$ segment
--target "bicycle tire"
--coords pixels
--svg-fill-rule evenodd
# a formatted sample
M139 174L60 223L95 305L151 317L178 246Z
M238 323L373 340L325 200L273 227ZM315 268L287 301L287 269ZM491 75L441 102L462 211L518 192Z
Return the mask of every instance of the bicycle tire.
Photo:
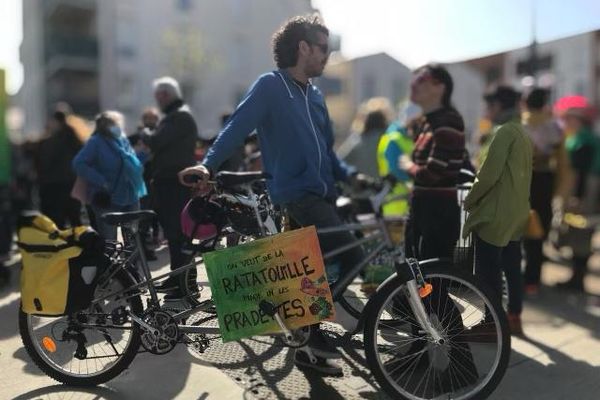
M380 287L369 303L364 326L364 343L367 362L376 380L385 392L393 398L417 400L439 397L445 395L434 392L449 390L442 387L442 380L437 381L441 388L436 387L435 374L433 378L433 387L429 397L425 395L426 389L420 396L400 386L391 375L398 374L385 369L384 364L390 365L401 360L400 371L413 367L413 371L406 381L406 386L414 385L411 379L416 369L421 368L421 357L426 353L431 365L427 370L426 386L429 382L430 369L437 359L428 352L426 339L402 339L389 346L390 348L408 346L407 352L399 355L384 349L393 360L384 362L380 359L377 339L379 322L387 305L394 301L406 284L397 276ZM500 382L507 368L511 349L510 345L511 341L507 320L502 306L493 302L487 287L482 285L471 276L453 271L447 266L428 267L423 273L426 282L436 279L443 279L466 286L484 301L484 314L492 316L495 326L496 337L495 341L496 351L491 369L482 379L480 383L466 383L464 387L459 389L459 395L456 399L486 398L493 392ZM465 359L466 350L477 375L474 379L479 379L478 368L472 357L471 347L466 347L465 341L455 340L460 343L461 358ZM448 348L452 349L451 339L457 336L463 339L469 334L459 333L458 335L454 334L448 337ZM452 317L452 326L459 320L464 332L473 332L464 329L462 311L459 319ZM470 385L475 385L470 391L460 395L460 390L465 390ZM418 340L423 340L422 348L413 348ZM444 291L444 296L450 299L449 285ZM424 336L423 330L418 328L407 328L418 331ZM414 392L418 392L422 381L422 377ZM451 330L450 323L444 328L444 332ZM444 317L438 318L441 327L444 322ZM436 303L438 315L440 310L439 303ZM406 341L404 345L398 346L402 340ZM413 325L407 318L405 323ZM412 361L402 361L403 357ZM445 367L451 372L450 366ZM448 355L448 361L453 358ZM420 352L417 358L414 356Z
M66 385L85 387L90 386L96 386L106 382L116 377L129 366L137 354L141 344L140 335L140 327L136 324L132 322L131 337L130 341L118 360L108 369L98 374L91 376L75 376L62 372L50 364L48 360L39 353L30 332L30 315L25 313L19 307L19 330L23 345L28 354L32 360L41 371L51 378ZM130 287L136 283L126 271L122 270L115 274L113 279L117 280L125 287ZM137 315L141 314L143 310L142 300L138 294L127 299L132 311Z

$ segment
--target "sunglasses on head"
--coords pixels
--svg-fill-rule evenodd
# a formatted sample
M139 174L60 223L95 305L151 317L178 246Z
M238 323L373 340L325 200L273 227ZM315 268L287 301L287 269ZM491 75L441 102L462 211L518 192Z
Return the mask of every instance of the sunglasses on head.
M425 71L413 77L412 82L412 84L419 84L427 81L431 81L434 80L434 79L430 72L426 71Z

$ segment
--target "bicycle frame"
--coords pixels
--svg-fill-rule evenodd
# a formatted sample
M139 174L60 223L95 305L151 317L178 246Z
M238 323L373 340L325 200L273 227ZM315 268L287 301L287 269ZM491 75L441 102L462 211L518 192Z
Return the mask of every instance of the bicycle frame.
M339 226L316 229L319 235L325 235L334 233L359 231L372 231L364 237L343 245L324 254L323 258L328 259L354 248L374 240L383 240L358 263L339 277L339 279L331 285L332 296L335 301L339 299L350 284L370 262L386 249L392 249L395 245L392 240L386 222L391 220L383 217L379 211L368 222L344 224ZM96 304L109 298L118 296L126 292L130 292L140 288L147 287L151 298L149 304L157 308L161 307L153 282L171 276L176 276L200 265L202 261L194 261L176 270L165 273L153 278L143 251L142 242L137 223L133 223L128 228L135 238L136 247L127 260L135 259L139 255L143 275L145 279L130 287L94 300L91 304ZM248 196L226 193L222 195L230 201L235 200L253 208L261 230L267 235L277 233L275 225L271 219L264 224L260 215L258 195L254 193L250 185L242 185ZM201 334L219 334L219 328L177 324L178 328L182 333ZM189 309L173 315L174 320L178 322L211 306L210 301L207 300ZM386 182L383 189L371 198L374 210L380 210L385 198L391 189L391 185ZM130 313L131 318L142 326L147 325L136 316ZM122 262L121 269L126 264ZM397 260L398 264L404 260ZM361 326L359 322L357 329Z

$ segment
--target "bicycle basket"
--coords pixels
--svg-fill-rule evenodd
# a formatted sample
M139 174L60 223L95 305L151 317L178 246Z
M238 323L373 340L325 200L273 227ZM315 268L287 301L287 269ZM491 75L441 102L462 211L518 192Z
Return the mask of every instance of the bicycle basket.
M56 316L74 313L88 307L92 301L98 277L108 264L108 259L103 253L104 242L97 233L88 227L81 226L66 230L59 230L51 220L42 214L35 212L20 216L18 223L18 245L22 256L21 287L22 310L26 313L33 314Z

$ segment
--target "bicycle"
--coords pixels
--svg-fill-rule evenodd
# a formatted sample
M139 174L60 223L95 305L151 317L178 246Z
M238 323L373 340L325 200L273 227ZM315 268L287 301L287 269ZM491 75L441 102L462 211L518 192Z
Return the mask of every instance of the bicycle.
M396 273L381 284L365 305L356 327L350 334L362 334L367 361L377 382L390 396L409 399L452 398L466 399L486 397L495 389L505 372L510 351L510 336L505 315L500 305L493 302L486 288L475 281L473 277L456 273L442 260L430 260L420 263L416 260L393 257ZM172 350L179 342L205 349L211 344L208 335L219 336L214 305L210 299L197 301L184 310L173 310L162 305L152 283L160 279L189 271L200 263L194 262L178 270L152 278L144 254L140 251L139 256L144 280L138 283L122 264L114 264L102 277L90 309L57 320L37 321L45 317L20 313L19 322L21 335L27 352L44 373L63 383L80 386L97 385L112 379L128 366L142 346L146 351L156 354L164 354ZM365 264L395 247L385 221L378 212L372 224L354 224L318 230L320 234L340 230L368 230L364 238L328 253L324 257L337 254L350 246L358 246L369 240L381 239L381 243L361 261L330 286L334 300L339 300ZM276 304L262 303L256 306L278 321L282 333L277 335L283 344L291 348L304 347L310 335L310 328L289 330L278 316ZM137 250L142 249L137 223L152 214L141 212L106 214L106 221L129 228L134 233ZM229 179L216 180L222 186L248 185L265 177L262 173L250 174L229 174ZM191 325L185 322L195 314L202 314L203 318ZM144 308L140 289L148 290L149 298ZM388 182L380 193L381 199L391 186Z

